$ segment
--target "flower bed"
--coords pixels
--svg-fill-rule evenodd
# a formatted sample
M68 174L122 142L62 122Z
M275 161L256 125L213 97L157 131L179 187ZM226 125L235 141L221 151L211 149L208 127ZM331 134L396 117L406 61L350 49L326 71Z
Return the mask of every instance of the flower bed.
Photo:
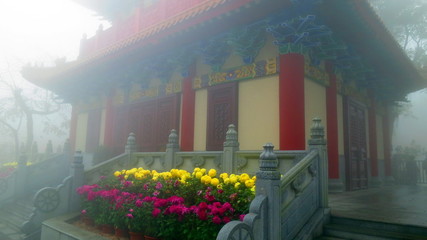
M222 226L232 220L242 219L244 214L248 212L249 205L254 196L256 178L245 174L238 175L223 173L218 176L215 169L208 170L197 168L191 173L184 170L173 169L168 172L160 173L140 168L118 171L113 176L102 179L99 184L81 186L77 191L83 198L83 206L82 215L92 219L99 225L110 224L121 229L127 229L132 232L142 232L147 235L165 240L184 239L194 240L201 239L214 239Z
M8 162L1 165L0 166L0 178L5 178L11 175L16 169L18 165L18 162ZM32 165L31 161L26 163L27 166Z

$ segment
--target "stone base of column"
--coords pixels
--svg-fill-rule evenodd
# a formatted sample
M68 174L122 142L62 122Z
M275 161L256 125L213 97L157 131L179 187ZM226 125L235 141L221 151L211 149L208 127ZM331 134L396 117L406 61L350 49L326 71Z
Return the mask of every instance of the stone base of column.
M340 179L328 179L328 191L329 193L333 193L344 192L345 190L345 186L342 180Z
M380 177L371 177L370 181L369 182L369 186L372 187L376 188L377 187L381 187L382 185L382 183L380 179L378 178Z
M385 184L386 186L390 186L395 184L395 180L393 176L386 176L385 179Z

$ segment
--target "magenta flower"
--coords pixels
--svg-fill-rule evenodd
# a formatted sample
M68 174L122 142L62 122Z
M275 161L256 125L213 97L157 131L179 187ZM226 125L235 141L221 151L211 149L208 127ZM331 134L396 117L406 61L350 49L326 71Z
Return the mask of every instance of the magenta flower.
M131 219L135 217L130 213L129 213L127 214L126 215L127 218L131 218Z
M222 221L224 222L222 223L227 223L231 221L231 219L229 217L225 216L226 217L223 217Z
M154 208L152 212L152 216L155 217L157 217L161 212L162 211L158 208Z
M158 181L155 187L155 188L159 190L162 189L163 185L159 182Z
M222 221L220 217L216 216L215 216L212 218L212 222L215 224L221 224Z

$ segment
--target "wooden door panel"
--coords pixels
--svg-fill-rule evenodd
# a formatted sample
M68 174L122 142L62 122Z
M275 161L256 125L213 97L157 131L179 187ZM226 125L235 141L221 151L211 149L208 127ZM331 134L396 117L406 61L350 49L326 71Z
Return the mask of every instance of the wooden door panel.
M157 106L157 114L156 125L157 123L156 132L157 130L156 137L156 151L164 151L166 145L168 141L168 137L172 129L179 130L179 107L180 99L179 95L176 95L165 98L159 100Z
M206 150L212 150L217 151L223 149L223 143L225 140L225 135L229 124L233 124L237 127L237 83L230 83L228 84L223 84L208 88L208 109L207 132L207 141Z
M141 108L140 127L140 136L136 137L141 139L140 144L142 152L143 151L154 151L155 146L156 142L155 143L156 131L155 133L156 127L156 103L155 101L151 101L149 102L143 103Z
M124 148L126 144L128 135L129 135L129 108L126 106L120 106L115 109L113 119L113 129L112 133L113 151L115 154L119 154L124 152Z
M365 111L363 106L350 99L346 98L345 109L345 148L347 163L346 162L347 184L348 190L354 190L367 188L368 184L368 179L366 147L366 136Z

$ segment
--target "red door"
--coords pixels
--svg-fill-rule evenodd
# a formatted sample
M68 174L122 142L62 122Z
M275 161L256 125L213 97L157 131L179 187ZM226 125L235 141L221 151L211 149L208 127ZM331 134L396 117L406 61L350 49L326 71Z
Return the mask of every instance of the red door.
M179 112L180 96L176 94L177 95L170 96L119 107L115 112L113 131L113 138L115 149L118 149L117 154L123 152L129 133L133 132L136 136L137 151L164 151L167 143L169 134L172 129L176 129L178 132L179 120Z
M345 105L345 145L347 189L350 190L354 190L363 189L368 187L368 172L367 170L368 166L366 140L366 129L365 110L364 106L352 100L347 98Z
M237 101L238 97L237 92L237 83L233 82L235 83L223 84L208 88L208 109L207 132L207 137L206 150L215 151L222 150L225 137L229 124L234 124L237 128Z

